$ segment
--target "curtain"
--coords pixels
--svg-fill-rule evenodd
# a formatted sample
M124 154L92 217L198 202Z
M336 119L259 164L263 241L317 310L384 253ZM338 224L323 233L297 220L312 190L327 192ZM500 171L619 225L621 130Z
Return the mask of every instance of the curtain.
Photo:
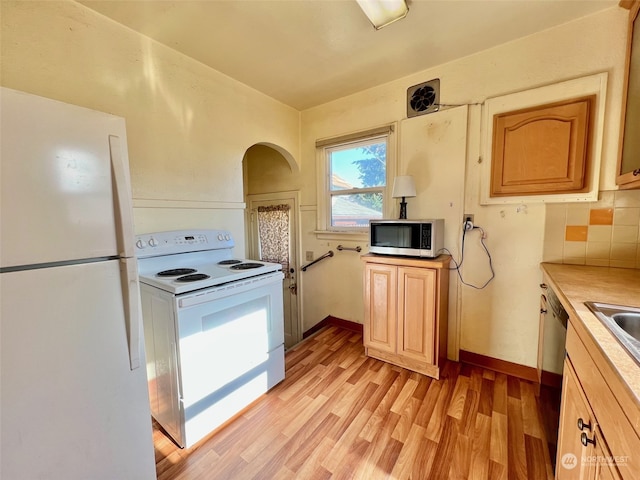
M290 206L285 204L272 206L258 207L257 220L258 228L260 259L264 261L282 264L283 271L285 278L289 278L289 262L290 264L289 254Z

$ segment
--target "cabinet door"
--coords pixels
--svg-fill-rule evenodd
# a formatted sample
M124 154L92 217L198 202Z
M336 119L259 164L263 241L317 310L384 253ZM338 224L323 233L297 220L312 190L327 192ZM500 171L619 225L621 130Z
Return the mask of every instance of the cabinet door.
M639 17L640 3L635 2L630 9L627 43L626 71L624 91L624 100L622 110L622 117L619 146L620 150L618 165L618 175L615 181L621 188L640 188L640 142L637 132L637 126L640 119L640 104L637 100L640 89L640 22Z
M615 463L615 459L610 452L599 427L596 425L594 452L594 457L590 459L592 473L590 476L590 480L621 480L621 476Z
M367 263L365 267L365 321L363 326L364 340L365 347L370 347L390 353L395 353L396 349L397 295L397 267L393 266L373 264Z
M587 460L594 455L593 443L588 443L586 447L582 442L582 434L586 434L588 439L593 439L595 424L592 412L583 396L581 387L577 381L576 376L568 360L565 360L562 396L556 469L556 480L585 480L590 479L593 472Z
M430 269L406 267L398 267L398 301L400 302L398 312L398 355L434 365L436 313L436 270Z
M588 159L589 131L595 96L591 96L517 111L504 113L494 116L492 172L491 183L491 196L526 195L562 193L584 191Z

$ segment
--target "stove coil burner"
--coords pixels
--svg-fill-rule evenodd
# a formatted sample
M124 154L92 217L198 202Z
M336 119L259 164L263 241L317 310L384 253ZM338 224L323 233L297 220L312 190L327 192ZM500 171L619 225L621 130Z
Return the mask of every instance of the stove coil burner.
M197 274L192 274L179 277L174 281L184 283L197 281L204 280L210 278L210 276L205 274L199 273L195 273Z
M238 264L242 262L241 260L233 259L228 259L230 260L225 260L218 262L218 265L233 265Z
M167 270L157 273L157 276L162 277L166 277L181 276L191 274L196 272L197 270L196 269L188 268L179 268L175 269Z
M263 266L263 264L257 263L252 263L248 262L250 263L242 263L235 265L231 266L230 269L235 270L246 270L250 269L259 268Z

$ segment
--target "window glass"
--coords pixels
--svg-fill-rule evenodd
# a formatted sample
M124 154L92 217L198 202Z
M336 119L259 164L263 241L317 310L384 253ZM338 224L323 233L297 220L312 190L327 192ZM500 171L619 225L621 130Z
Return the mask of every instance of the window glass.
M377 142L356 146L348 146L330 150L331 190L338 190L382 186L386 185L386 141L375 140Z
M337 228L367 228L370 219L383 219L384 205L384 191L387 181L387 135L379 136L353 143L327 148L328 194L330 226Z
M331 216L331 227L369 227L369 219L382 219L383 206L382 193L366 193L363 194L332 195Z

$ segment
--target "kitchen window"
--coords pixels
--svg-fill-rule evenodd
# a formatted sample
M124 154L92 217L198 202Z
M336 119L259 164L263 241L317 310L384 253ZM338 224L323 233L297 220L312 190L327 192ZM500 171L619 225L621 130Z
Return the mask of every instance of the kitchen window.
M391 125L384 127L316 142L318 153L318 233L336 232L365 234L368 230L369 220L387 218L389 193L387 189L394 170L394 129Z

